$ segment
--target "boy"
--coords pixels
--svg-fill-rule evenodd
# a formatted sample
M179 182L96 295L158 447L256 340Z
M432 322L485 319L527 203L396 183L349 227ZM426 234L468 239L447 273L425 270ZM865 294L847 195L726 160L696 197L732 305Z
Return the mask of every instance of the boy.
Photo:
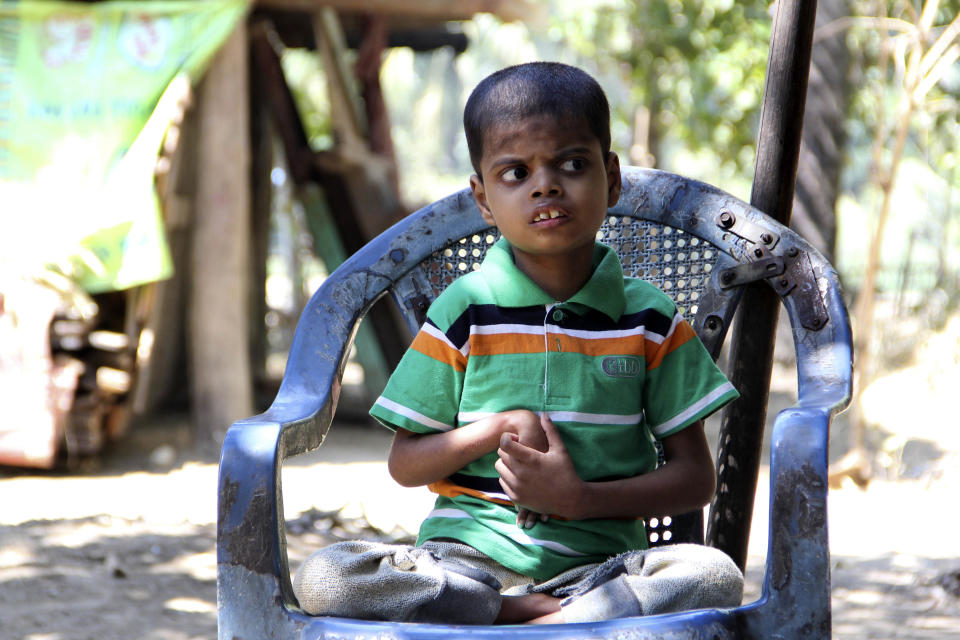
M461 623L586 621L740 603L743 576L729 558L712 548L684 544L648 551L642 518L686 512L704 506L713 494L715 478L701 419L737 396L668 297L643 280L624 278L616 252L595 242L596 233L621 191L619 161L610 150L609 109L603 90L587 73L558 63L533 63L500 70L480 83L468 100L463 119L475 174L469 181L481 215L504 236L488 252L480 270L456 280L431 306L427 320L370 413L396 433L388 461L391 474L403 486L427 485L440 497L421 527L417 548L348 542L320 551L307 560L294 584L301 606L310 613L398 620ZM656 469L655 437L661 441L667 463Z

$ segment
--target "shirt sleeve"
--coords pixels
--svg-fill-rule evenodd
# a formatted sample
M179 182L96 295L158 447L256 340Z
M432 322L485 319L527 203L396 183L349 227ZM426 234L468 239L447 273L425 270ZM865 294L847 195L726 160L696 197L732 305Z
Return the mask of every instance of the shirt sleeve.
M433 433L451 430L456 427L467 361L469 329L464 330L464 321L459 318L450 324L428 314L428 318L417 334L370 411L371 415L385 426L393 430L401 428L418 433Z
M662 438L677 432L698 420L708 416L739 396L738 392L716 365L688 322L675 310L671 327L658 347L647 361L646 381L643 392L644 409L649 428L656 438Z

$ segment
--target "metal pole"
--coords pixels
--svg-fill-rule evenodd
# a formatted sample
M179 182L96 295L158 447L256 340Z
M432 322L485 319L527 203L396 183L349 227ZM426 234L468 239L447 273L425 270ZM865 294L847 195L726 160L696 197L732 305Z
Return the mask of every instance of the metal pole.
M744 292L734 323L730 356L730 378L742 397L726 407L722 414L717 465L721 488L711 506L707 535L708 543L726 552L744 570L746 566L747 551L762 445L780 299L766 283L752 283ZM777 4L770 47L751 204L785 225L789 224L796 178L816 10L816 0L780 0Z

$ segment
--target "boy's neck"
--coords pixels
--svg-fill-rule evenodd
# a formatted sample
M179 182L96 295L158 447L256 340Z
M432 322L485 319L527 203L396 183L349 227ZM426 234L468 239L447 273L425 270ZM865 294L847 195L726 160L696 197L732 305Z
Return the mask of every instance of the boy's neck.
M528 254L514 250L513 255L516 267L555 300L559 302L565 301L577 293L588 282L593 270L593 245L575 253L562 256L541 256Z

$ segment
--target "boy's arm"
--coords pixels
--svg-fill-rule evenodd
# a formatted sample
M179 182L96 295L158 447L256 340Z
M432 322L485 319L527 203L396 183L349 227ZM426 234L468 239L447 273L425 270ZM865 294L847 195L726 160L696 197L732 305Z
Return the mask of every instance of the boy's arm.
M401 428L397 429L388 459L388 468L392 476L399 484L409 487L425 485L445 479L471 462L497 449L502 435L506 433L512 434L533 451L547 451L547 442L537 415L527 410L515 410L495 414L461 427L449 431L426 434L415 433Z
M500 458L496 464L505 493L518 505L539 513L547 513L573 519L628 517L649 517L683 513L704 506L712 497L715 487L714 467L701 420L662 440L666 463L652 472L614 481L586 482L577 475L568 452L555 426L545 415L542 423L549 447L544 453L528 449L509 435L502 436L499 452Z

